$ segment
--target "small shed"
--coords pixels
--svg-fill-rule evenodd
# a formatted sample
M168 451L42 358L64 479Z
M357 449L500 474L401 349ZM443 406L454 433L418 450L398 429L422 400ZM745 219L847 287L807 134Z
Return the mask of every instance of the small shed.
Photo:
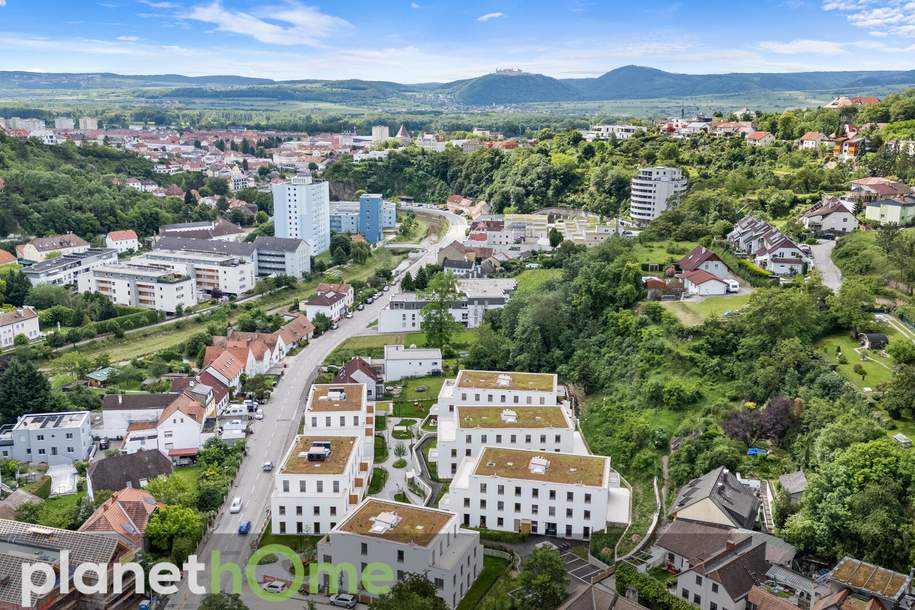
M894 442L895 442L902 447L909 448L913 445L911 439L902 433L896 433L893 437Z
M795 472L784 474L779 477L779 482L786 496L792 504L797 504L800 500L807 486L807 480L804 471L795 471Z
M117 371L117 369L109 366L98 369L87 374L86 376L88 380L88 385L92 387L101 387L106 386L110 379Z
M882 349L886 347L889 341L887 335L882 333L860 333L858 337L860 344L866 348L872 350Z

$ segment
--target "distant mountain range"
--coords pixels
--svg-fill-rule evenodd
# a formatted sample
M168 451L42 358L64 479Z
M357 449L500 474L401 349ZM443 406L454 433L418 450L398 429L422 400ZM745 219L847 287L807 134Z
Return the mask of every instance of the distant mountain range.
M357 103L407 100L425 96L468 106L507 105L540 102L656 99L719 95L733 95L790 91L815 91L853 95L864 89L870 90L915 84L915 71L860 71L781 73L736 73L699 75L671 73L649 67L623 66L595 78L559 79L543 75L512 71L491 73L474 78L444 83L403 84L382 81L344 80L307 80L283 81L235 76L123 75L108 73L67 74L63 73L0 72L0 89L21 90L54 90L147 89L146 97L173 99L244 98L320 101L342 103Z

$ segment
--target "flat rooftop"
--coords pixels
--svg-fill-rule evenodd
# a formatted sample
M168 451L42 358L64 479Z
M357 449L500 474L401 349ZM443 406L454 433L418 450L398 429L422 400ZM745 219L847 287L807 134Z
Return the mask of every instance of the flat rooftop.
M600 487L604 486L604 474L608 459L604 457L489 447L485 447L477 463L474 474L481 476L493 476L553 483L586 485ZM531 467L534 459L547 462L545 468L536 471Z
M442 351L437 348L418 348L412 347L408 348L402 345L393 345L389 344L384 346L384 356L385 360L403 360L426 359L433 359L442 360Z
M904 588L908 586L909 576L849 557L844 557L834 569L831 575L832 579L854 589L865 591L887 598L897 598Z
M85 420L89 415L89 411L80 411L78 412L69 412L38 414L30 414L23 416L21 420L15 426L14 430L46 430L60 428L69 428L80 427Z
M553 390L556 382L556 374L494 371L460 370L455 384L462 388L473 388L503 390L530 391L537 391L548 392Z
M355 446L356 437L342 436L305 436L301 435L296 437L295 441L281 469L281 474L335 475L343 473ZM320 461L309 461L305 454L314 445L315 441L329 442L331 446L331 452L327 459Z
M336 531L375 537L402 543L411 543L427 547L445 528L455 514L446 511L382 500L375 498L369 498L362 503L351 516L338 526Z
M501 406L457 406L457 423L460 428L571 428L561 406L539 406L535 407L523 406L514 409Z
M319 412L324 411L356 411L361 410L366 387L362 384L313 384L309 399L308 410Z

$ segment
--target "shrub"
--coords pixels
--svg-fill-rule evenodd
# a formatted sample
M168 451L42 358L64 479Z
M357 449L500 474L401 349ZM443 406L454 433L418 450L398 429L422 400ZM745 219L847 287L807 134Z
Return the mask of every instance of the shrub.
M638 591L640 604L653 610L694 610L693 606L687 602L670 594L661 582L649 576L638 573L634 567L627 563L620 563L615 573L617 591L623 596L630 587Z

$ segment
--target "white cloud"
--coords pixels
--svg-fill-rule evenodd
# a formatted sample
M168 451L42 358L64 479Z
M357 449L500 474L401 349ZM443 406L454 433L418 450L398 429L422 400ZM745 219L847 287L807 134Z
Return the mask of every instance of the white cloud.
M789 41L763 41L757 44L760 49L774 53L784 55L808 54L829 55L835 55L847 53L842 43L832 41L803 39Z
M163 1L143 0L138 0L140 3L155 9L169 9L176 8L179 6L172 2Z
M123 35L117 37L118 42L119 41L126 42L134 42L140 40L140 38L136 36L127 36Z
M0 7L2 7L6 5L6 0L0 0Z
M915 36L915 1L911 0L824 0L823 9L827 11L835 11L843 13L852 25L866 30L874 36L878 32L903 36Z
M248 36L266 44L287 45L320 46L320 41L344 29L352 27L345 19L323 13L319 9L290 0L282 5L260 8L255 12L238 11L225 8L220 0L213 0L210 4L195 6L184 18L214 25L216 31Z
M422 7L419 3L415 2L411 2L410 6L411 6L412 9L421 9Z
M495 19L500 18L504 16L504 12L490 12L477 17L477 22L486 22Z

